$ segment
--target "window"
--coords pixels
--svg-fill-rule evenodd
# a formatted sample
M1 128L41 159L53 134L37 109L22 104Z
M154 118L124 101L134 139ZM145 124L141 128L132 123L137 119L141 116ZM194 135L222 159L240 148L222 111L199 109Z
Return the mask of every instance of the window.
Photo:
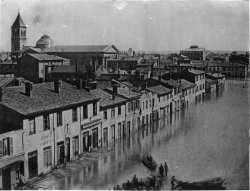
M130 112L131 108L131 102L128 102L128 112Z
M118 125L118 138L121 138L121 122L119 122Z
M62 125L62 112L57 112L57 127L63 126Z
M146 110L148 107L148 101L146 101Z
M51 166L52 160L51 154L52 156L51 151L51 147L49 147L51 146L47 147L43 149L44 163L44 167L48 167Z
M9 137L2 140L0 140L0 157L8 155L13 155L13 138L11 137Z
M118 115L121 115L121 106L118 106Z
M97 103L95 103L97 102L93 103L93 116L96 116L97 114Z
M45 131L50 129L50 125L49 114L47 114L43 116L43 120L44 130Z
M83 119L89 118L88 117L88 105L83 105Z
M103 116L104 120L107 120L107 111L104 111Z
M29 130L29 135L35 134L36 133L35 122L35 118L30 118L28 121L29 128L30 132Z
M144 109L144 101L143 103L143 111Z
M78 120L77 115L77 108L73 108L72 111L72 121L75 122Z
M133 101L131 101L131 110L134 111L134 108Z
M111 109L111 117L115 117L115 109Z

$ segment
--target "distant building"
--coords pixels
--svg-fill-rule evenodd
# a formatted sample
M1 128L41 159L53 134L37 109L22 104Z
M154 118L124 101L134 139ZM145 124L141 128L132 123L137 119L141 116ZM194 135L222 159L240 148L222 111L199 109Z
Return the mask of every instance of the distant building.
M45 54L25 54L25 55L19 58L18 61L17 65L18 67L17 71L17 75L31 81L35 83L38 83L52 80L51 71L54 66L63 65L69 65L70 61L67 59L58 56Z
M52 46L43 50L44 53L49 54L56 55L71 60L71 65L85 65L86 68L89 73L91 72L95 72L101 65L105 67L107 67L107 60L120 52L119 51L114 45L86 45L72 46L68 45L66 46Z
M184 55L188 57L189 59L194 60L200 60L204 61L206 57L205 52L205 48L201 48L195 45L191 46L189 46L191 47L184 50L181 50L180 53L182 55Z

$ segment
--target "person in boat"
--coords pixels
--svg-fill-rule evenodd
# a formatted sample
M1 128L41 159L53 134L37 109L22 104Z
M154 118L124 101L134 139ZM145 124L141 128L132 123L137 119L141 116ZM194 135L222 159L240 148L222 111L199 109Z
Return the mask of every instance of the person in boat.
M162 177L163 177L164 169L163 164L162 166L162 162L159 168L159 172L161 176Z
M175 178L175 176L172 176L171 181L171 190L174 186Z
M167 162L165 162L164 167L166 177L167 177L168 171L168 167Z
M136 176L135 174L132 180L132 181L133 186L137 186L136 187L139 185L138 178Z

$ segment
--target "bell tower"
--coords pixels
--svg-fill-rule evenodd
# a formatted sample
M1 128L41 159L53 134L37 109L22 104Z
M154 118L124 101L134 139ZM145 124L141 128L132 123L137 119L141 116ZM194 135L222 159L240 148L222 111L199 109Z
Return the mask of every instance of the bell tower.
M15 21L14 22L11 28L11 52L20 51L26 43L26 30L27 28L22 19L20 15L20 11L18 9L18 14Z

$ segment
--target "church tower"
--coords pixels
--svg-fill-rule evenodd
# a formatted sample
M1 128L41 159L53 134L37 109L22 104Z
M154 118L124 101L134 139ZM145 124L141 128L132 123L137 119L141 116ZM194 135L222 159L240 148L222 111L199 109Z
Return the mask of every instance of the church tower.
M26 28L27 28L22 19L20 15L20 11L18 11L18 14L16 19L13 24L11 28L11 52L20 51L26 43Z

